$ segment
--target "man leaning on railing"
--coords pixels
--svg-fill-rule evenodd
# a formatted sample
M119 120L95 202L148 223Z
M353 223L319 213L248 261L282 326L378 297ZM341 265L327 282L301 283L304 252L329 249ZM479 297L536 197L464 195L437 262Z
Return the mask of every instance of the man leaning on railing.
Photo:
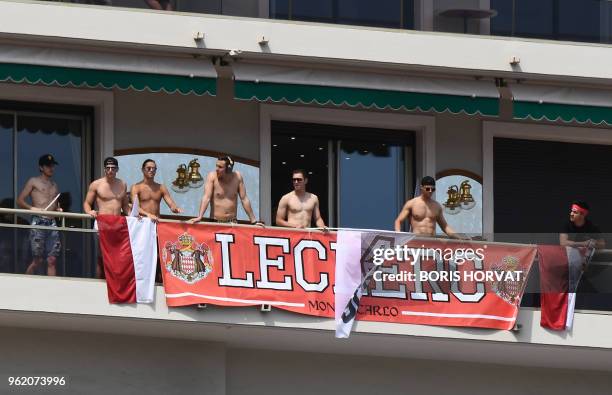
M119 215L123 214L128 215L129 211L127 185L125 182L117 177L119 166L117 159L113 157L108 157L103 160L104 170L104 176L92 182L89 187L87 194L83 203L83 208L86 213L95 218L100 214ZM101 254L98 254L98 259L96 269L96 278L103 278L104 271L102 265ZM94 211L94 202L98 209Z
M598 249L605 249L605 241L601 236L601 232L598 226L591 222L587 217L589 213L589 205L583 201L574 201L571 206L569 220L565 224L559 237L560 245L572 247L588 247L592 246Z

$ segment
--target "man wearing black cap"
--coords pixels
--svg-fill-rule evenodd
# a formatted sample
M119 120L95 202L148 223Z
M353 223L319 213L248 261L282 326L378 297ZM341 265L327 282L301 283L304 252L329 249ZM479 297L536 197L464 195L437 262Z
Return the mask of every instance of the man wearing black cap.
M57 202L59 195L59 188L52 178L54 174L55 167L58 163L51 154L45 154L39 158L39 167L40 175L29 179L18 197L17 202L19 207L35 211L41 214L45 211L62 211ZM61 250L61 245L58 231L54 230L36 229L32 229L30 233L30 243L32 252L33 260L26 270L26 274L35 274L40 268L46 255L47 269L48 276L56 276L56 262ZM56 227L56 222L54 218L41 215L33 215L31 225ZM32 204L28 204L25 199L30 196Z
M432 196L435 190L435 180L429 176L425 176L421 181L421 194L418 196L406 202L395 221L394 226L396 232L401 231L401 224L405 219L409 218L412 233L425 236L435 236L436 224L439 224L441 229L450 237L460 239L465 238L455 232L446 221L443 215L443 210L440 204L433 199Z
M83 206L85 212L95 218L98 214L121 215L129 215L129 210L127 188L126 182L116 177L119 170L118 161L113 157L108 157L103 161L104 167L104 176L92 182L89 187ZM99 255L96 273L96 278L101 278L103 272L102 267L101 256ZM98 210L93 210L94 202Z

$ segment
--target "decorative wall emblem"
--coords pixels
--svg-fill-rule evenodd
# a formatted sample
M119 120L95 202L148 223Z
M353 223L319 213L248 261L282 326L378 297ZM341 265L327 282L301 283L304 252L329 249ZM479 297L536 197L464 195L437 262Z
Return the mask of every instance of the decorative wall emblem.
M193 236L186 232L178 236L178 243L169 241L165 243L162 255L162 263L166 269L174 276L189 284L193 284L207 277L209 273L213 270L213 257L210 247L204 243L198 243Z

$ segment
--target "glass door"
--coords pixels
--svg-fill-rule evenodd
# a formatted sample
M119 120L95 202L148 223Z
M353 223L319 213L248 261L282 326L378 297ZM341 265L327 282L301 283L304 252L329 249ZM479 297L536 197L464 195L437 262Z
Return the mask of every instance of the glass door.
M291 171L297 168L305 169L308 179L307 190L318 195L323 219L328 226L392 230L394 221L406 199L411 197L414 184L414 132L406 131L273 121L271 140L271 161L272 217L274 222L278 202L283 195L292 190Z
M406 146L379 142L338 141L337 169L338 173L338 205L339 227L392 230L395 219L404 203L406 194Z

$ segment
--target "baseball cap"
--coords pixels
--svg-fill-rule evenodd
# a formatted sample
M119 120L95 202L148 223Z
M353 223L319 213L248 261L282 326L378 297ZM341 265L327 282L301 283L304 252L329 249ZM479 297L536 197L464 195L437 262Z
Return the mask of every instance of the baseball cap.
M49 154L45 154L40 157L38 162L39 164L39 166L43 166L58 165L58 163L53 156L54 155Z

